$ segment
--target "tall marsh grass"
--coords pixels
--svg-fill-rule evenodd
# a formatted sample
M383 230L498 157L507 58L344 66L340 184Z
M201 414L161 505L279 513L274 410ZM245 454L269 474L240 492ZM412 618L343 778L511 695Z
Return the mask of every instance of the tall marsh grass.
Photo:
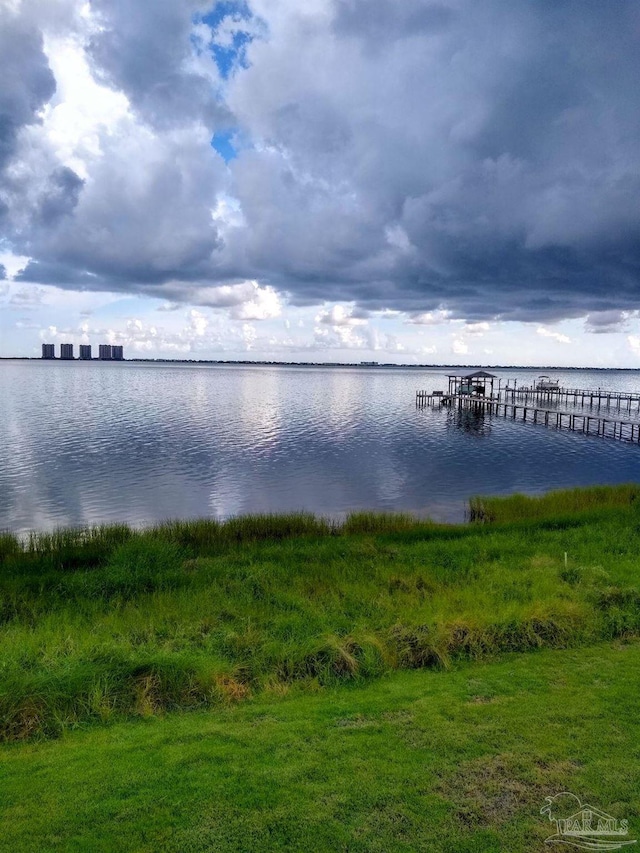
M421 521L406 513L361 512L348 515L344 522L317 517L309 513L250 515L232 518L224 522L208 519L169 521L144 530L133 529L124 524L62 529L46 533L32 532L22 541L10 533L0 533L0 565L4 573L15 571L75 570L104 566L115 551L126 543L140 542L142 551L168 543L172 547L178 546L184 555L190 557L214 556L235 546L261 542L274 542L303 537L320 538L364 533L401 532L411 529L420 530L431 522ZM133 549L141 552L137 545L133 545Z
M615 486L596 486L553 491L543 495L534 497L518 494L505 497L495 497L475 496L470 499L469 516L471 522L479 523L510 522L552 517L612 507L623 507L631 505L640 495L640 484L629 483Z
M406 516L359 513L338 524L304 514L247 517L222 523L210 521L174 522L139 532L122 526L34 535L22 542L8 534L0 538L0 738L6 740L55 735L69 727L131 715L148 716L168 710L218 706L250 698L258 690L285 692L295 687L316 688L376 677L394 668L446 668L459 659L566 646L640 634L640 518L635 485L534 499L490 499L488 509L500 524L436 525ZM548 523L552 509L575 515L571 524Z

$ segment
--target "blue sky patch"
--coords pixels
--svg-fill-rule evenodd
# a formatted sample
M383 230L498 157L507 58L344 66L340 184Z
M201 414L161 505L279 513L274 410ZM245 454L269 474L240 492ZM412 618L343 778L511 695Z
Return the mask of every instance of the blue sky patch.
M227 130L223 131L217 131L214 135L211 141L212 147L222 156L226 163L233 159L237 156L237 151L234 145L234 140L235 132L232 130Z
M234 34L232 40L232 44L223 46L214 43L210 47L221 75L226 80L237 67L247 67L248 65L246 58L246 46L253 40L253 36L245 32L239 31Z
M247 47L254 39L255 33L242 27L243 22L255 21L254 16L246 0L221 0L215 4L210 12L202 16L199 20L209 26L213 33L213 40L210 49L222 78L227 80L236 69L249 67L246 52ZM221 43L216 42L216 33L223 24L230 31Z
M219 25L225 18L229 17L236 21L247 20L251 19L252 13L247 2L243 0L219 0L214 6L212 11L202 16L201 20L213 29L217 29Z

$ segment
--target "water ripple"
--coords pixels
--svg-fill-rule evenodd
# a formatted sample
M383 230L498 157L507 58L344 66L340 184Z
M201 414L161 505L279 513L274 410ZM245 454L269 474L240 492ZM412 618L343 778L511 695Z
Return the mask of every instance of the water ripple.
M0 527L18 531L124 520L136 525L166 519L305 509L330 516L361 508L404 509L446 520L462 519L467 498L474 493L536 492L571 485L640 479L640 447L493 417L414 407L415 390L446 387L445 371L381 370L226 366L36 362L3 362L0 368ZM563 385L640 390L637 372L573 371L558 375ZM531 372L499 371L505 381L531 382Z

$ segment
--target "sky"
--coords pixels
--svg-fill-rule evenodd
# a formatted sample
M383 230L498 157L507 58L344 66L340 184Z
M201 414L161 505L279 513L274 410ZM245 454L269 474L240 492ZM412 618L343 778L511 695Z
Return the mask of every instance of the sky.
M334 362L640 367L640 3L634 0L212 0L0 0L0 356L39 356L42 343L122 343L126 357Z

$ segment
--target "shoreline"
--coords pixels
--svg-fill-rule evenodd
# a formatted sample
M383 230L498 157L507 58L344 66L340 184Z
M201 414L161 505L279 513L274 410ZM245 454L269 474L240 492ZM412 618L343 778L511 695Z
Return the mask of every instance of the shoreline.
M40 356L0 356L0 361L20 361L62 363L91 363L96 362L113 364L129 363L172 364L228 366L249 366L317 368L355 368L365 370L390 369L413 370L438 370L447 369L460 370L475 369L533 371L588 371L611 372L639 372L640 367L565 366L559 365L516 365L480 364L416 364L394 363L362 364L358 362L298 362L255 360L176 359L164 358L126 358L114 360L102 360L98 358L86 359L75 358L67 359L58 358L44 359Z
M0 620L6 628L3 671L5 691L0 696L0 739L58 735L76 720L97 722L105 716L135 717L146 684L155 684L153 704L157 711L216 706L264 692L276 685L285 692L295 684L312 689L377 678L396 669L447 668L457 660L477 660L509 652L585 645L618 637L640 635L640 591L637 587L637 554L640 549L640 484L550 493L541 497L475 498L470 506L471 520L463 525L440 525L397 514L355 513L338 526L310 515L246 516L219 523L208 521L176 522L137 532L124 525L35 534L22 543L14 535L0 535ZM107 694L95 708L86 699L101 683Z
M434 520L426 511L361 509L333 514L319 513L304 510L283 512L245 513L218 519L206 516L178 517L134 522L123 519L108 521L16 530L0 527L0 537L12 537L21 542L28 543L29 539L46 541L54 537L113 530L127 530L133 535L162 534L162 531L193 527L211 530L211 535L225 536L224 530L264 530L266 535L256 533L257 538L268 538L269 529L290 529L293 535L311 533L315 535L332 536L343 535L353 532L382 532L406 530L427 526L431 529L465 527L476 522L486 520L495 521L496 507L503 520L514 520L518 515L528 519L555 512L577 512L595 507L614 506L626 506L640 497L640 484L631 483L601 484L551 490L543 493L529 494L516 492L506 495L475 495L459 502L464 518L454 521Z

